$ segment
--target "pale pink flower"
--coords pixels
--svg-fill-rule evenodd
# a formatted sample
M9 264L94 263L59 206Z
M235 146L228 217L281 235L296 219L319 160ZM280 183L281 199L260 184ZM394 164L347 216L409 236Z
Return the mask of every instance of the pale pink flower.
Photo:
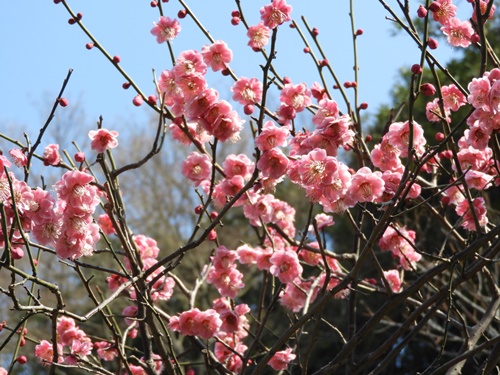
M490 1L482 0L480 0L480 7L481 15L484 16L485 14ZM477 3L473 2L474 7L472 13L472 20L477 23L476 8L476 4ZM495 9L496 11L496 6L493 4L489 13L487 19L492 19L494 15Z
M318 231L320 231L329 226L335 225L335 221L334 221L332 216L324 214L325 213L320 213L315 216L315 219ZM311 224L309 227L309 231L313 232L314 230L313 226Z
M223 163L224 174L226 175L226 178L231 178L235 176L242 176L247 181L251 176L255 167L253 162L247 155L243 154L235 155L231 154L226 157Z
M261 22L259 24L252 26L248 27L247 35L249 38L248 44L252 49L256 50L260 50L268 44L270 36L270 29Z
M286 173L289 161L285 154L281 150L277 148L272 149L263 152L257 164L257 168L261 171L263 176L275 179L279 178Z
M261 133L255 138L255 143L258 148L262 151L269 150L276 147L281 147L286 146L286 141L290 134L290 133L287 127L277 127L272 121L268 121L263 125Z
M220 40L215 42L211 45L206 45L202 47L201 53L203 57L204 62L211 67L214 72L217 71L222 70L227 68L227 66L232 60L233 55L231 50L230 50L225 42Z
M297 112L303 111L305 107L309 106L311 103L311 92L305 83L301 83L296 85L292 84L286 84L281 91L280 96L280 102L292 108Z
M53 344L46 340L42 340L35 348L35 356L44 362L52 362L54 355L53 348ZM63 346L58 343L57 346L57 351L59 355L58 358L58 363L62 363L64 359L63 359L62 355L63 351Z
M18 167L23 167L27 165L27 156L22 150L15 148L9 151L10 156L13 163Z
M205 112L218 100L219 96L218 92L212 88L208 88L203 90L199 95L193 98L188 102L186 103L184 108L186 116L193 119L195 118L202 117Z
M272 3L265 6L260 9L261 18L265 26L271 29L273 29L287 21L290 21L291 18L292 6L288 5L285 0L273 0Z
M292 106L285 104L282 103L275 114L278 116L278 123L284 126L288 126L291 122L296 116L296 112L297 112Z
M453 84L446 86L442 86L441 90L443 98L443 102L445 110L448 109L455 112L462 106L466 104L466 98L464 94Z
M212 267L208 275L207 279L207 283L212 284L216 287L221 296L235 299L240 289L242 289L245 285L242 281L244 275L233 266L225 269Z
M104 214L99 216L97 221L100 227L104 234L108 235L115 234L116 232L110 219L108 215Z
M287 283L292 282L295 278L300 276L303 270L301 265L300 265L298 257L295 251L288 249L286 250L281 250L277 251L270 257L269 261L272 265L270 268L270 273L279 278L282 283Z
M175 97L182 97L182 92L179 87L176 83L176 75L172 71L168 70L163 70L158 79L158 85L160 90L163 95L160 96L164 99L164 104L168 106L173 106Z
M400 152L402 157L408 157L408 148L410 140L410 128L409 121L403 122L405 123L399 122L392 123L389 127L388 133L386 135L388 138L391 145L398 148ZM423 147L426 143L422 126L414 121L412 122L413 128L413 141L412 148L416 151L417 155L421 155L423 152Z
M197 329L196 330L196 335L204 339L209 339L215 335L219 330L222 324L222 320L220 318L219 314L213 309L209 309L201 312L196 316Z
M339 115L339 111L338 104L333 100L326 98L324 98L319 101L318 105L318 109L311 121L318 126L321 126L327 117L333 118L337 118Z
M296 358L296 355L292 353L292 349L291 348L287 348L286 350L276 352L270 360L269 359L268 365L272 367L275 371L281 371L285 370L288 366L289 362L290 362Z
M218 117L213 125L212 130L212 135L216 138L221 142L231 141L232 142L237 142L239 139L239 134L242 129L244 121L240 117L236 110L230 110L226 115Z
M327 99L328 97L326 91L322 85L321 87L321 84L317 82L313 82L313 83L311 86L311 93L312 95L318 102L322 100L323 99Z
M468 170L465 175L465 180L469 188L474 188L478 190L482 190L491 187L490 183L491 183L494 177L486 173L473 170Z
M485 149L488 145L490 138L493 129L487 128L478 122L475 125L464 131L464 135L465 141L466 146L471 146L476 149L481 150Z
M500 80L498 80L491 84L491 87L488 98L489 104L491 109L496 112L500 112Z
M253 248L246 244L239 246L236 250L238 257L238 261L242 264L255 264L257 261L257 259L259 252L257 249Z
M427 119L431 122L439 122L443 120L444 118L449 124L451 121L451 116L450 118L451 113L449 109L444 107L445 114L443 115L441 108L439 104L439 98L435 98L432 102L428 102L426 105L426 115Z
M360 169L352 176L351 185L348 190L346 196L351 202L371 202L383 195L385 184L380 172L372 172L367 166Z
M175 77L175 84L179 86L180 92L181 90L183 100L187 103L199 95L207 88L207 84L206 80L202 74L198 73L191 74L185 74ZM173 103L182 105L182 109L184 106L184 102ZM176 111L176 113L180 114L180 111Z
M255 78L240 77L235 83L231 89L233 93L232 99L243 105L254 104L260 102L262 98L263 87L261 82Z
M187 311L182 312L178 317L171 317L170 319L169 328L178 331L183 335L194 336L198 328L197 325L197 317L201 312L198 308L194 308Z
M476 231L477 229L475 223L474 218L471 212L469 203L467 200L463 200L457 205L456 209L456 213L462 217L463 222L461 226L470 231ZM473 204L473 208L477 217L479 224L479 226L484 228L488 222L486 205L484 199L481 197L477 197L472 200Z
M273 254L273 249L269 247L264 248L264 249L260 248L260 252L257 257L257 268L260 270L269 270L272 265L272 263L270 263L270 259Z
M287 283L285 289L280 292L280 304L294 312L299 312L304 306L309 293L311 295L310 302L313 302L317 295L318 288L311 290L312 282L310 281L301 281L299 277L292 283ZM299 287L295 286L296 283Z
M383 272L385 278L389 284L391 288L394 293L398 293L401 289L401 285L402 283L400 277L399 271L395 269L387 271Z
M209 179L211 175L212 171L212 164L210 158L205 154L201 154L195 151L193 151L182 163L181 171L184 176L188 179L196 186L200 185L203 181Z
M103 153L105 150L114 148L118 146L117 136L120 135L115 131L110 131L106 129L102 128L101 129L89 131L89 137L92 141L91 142L91 149L96 151L99 153Z
M151 34L155 36L158 43L163 43L175 39L181 30L180 22L175 19L170 19L169 17L161 16L158 23L153 22L154 26L151 30Z
M488 78L484 76L480 78L473 78L469 84L468 89L470 93L467 99L472 106L476 108L480 108L486 111L490 111L489 98L489 94L491 86L490 82Z
M51 165L55 166L59 164L61 160L59 153L59 145L57 144L50 144L44 148L43 160L45 165Z
M452 0L439 0L439 9L436 11L432 12L433 18L436 21L443 25L445 25L450 22L452 18L456 16L456 11L457 7L452 3Z
M453 46L458 47L468 47L471 43L470 39L474 33L474 31L469 21L462 21L457 18L452 18L448 23L441 28L441 30L447 37L448 42Z
M189 75L198 74L202 76L206 75L207 69L207 64L205 63L203 55L199 52L195 50L188 50L181 52L176 60L176 64L172 70L175 76L180 77L185 75Z
M118 352L116 348L112 343L105 341L94 342L94 348L97 349L97 353L102 360L107 361L111 361L115 359L118 355Z
M157 245L157 243L154 239L141 234L133 236L134 242L138 249L142 259L144 260L148 258L152 258L156 259L158 256L160 250Z

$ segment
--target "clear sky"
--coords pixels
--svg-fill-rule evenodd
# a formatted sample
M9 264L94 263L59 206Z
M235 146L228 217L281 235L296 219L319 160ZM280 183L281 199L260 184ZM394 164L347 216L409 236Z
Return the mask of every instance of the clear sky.
M109 128L120 128L120 124L144 121L148 117L146 108L135 108L131 103L134 93L120 88L124 80L96 49L87 51L84 46L89 40L77 25L70 26L67 22L69 16L62 4L54 5L52 0L0 1L0 31L3 40L0 79L0 131L14 125L20 129L38 129L49 111L52 102L69 68L75 70L65 94L72 106L77 106L85 115L88 127L86 131L93 127L98 117L102 115ZM152 22L159 19L158 10L150 7L147 0L67 0L75 12L83 12L83 22L112 55L121 55L121 65L148 95L154 93L152 68L159 74L162 70L171 68L166 44L159 45L150 33ZM388 102L388 94L400 67L408 68L419 59L419 51L407 35L393 36L395 29L386 17L387 13L377 0L356 0L354 11L356 27L364 29L364 34L358 38L359 55L360 99L369 103L371 114L380 104ZM319 38L331 64L342 81L353 80L353 59L348 0L288 0L294 8L292 15L301 25L300 16L305 15L310 25L319 28ZM237 7L231 0L188 0L187 3L216 40L225 40L234 53L234 60L231 66L238 75L260 77L261 56L249 50L244 25L234 26L230 25L231 11ZM281 28L278 35L277 57L275 64L281 73L292 78L293 82L305 82L310 85L319 79L309 57L302 52L303 45L297 33L287 26ZM208 42L189 18L181 22L183 30L173 44L176 55L186 49L199 49ZM240 0L249 24L256 24L259 20L259 8L269 2L261 0ZM209 82L218 89L223 97L228 97L232 80L217 73L209 73ZM165 15L175 17L181 6L177 1L171 0L164 4ZM454 50L442 41L436 53L446 59ZM468 11L465 0L457 0L456 4ZM392 6L396 6L396 0L386 0Z

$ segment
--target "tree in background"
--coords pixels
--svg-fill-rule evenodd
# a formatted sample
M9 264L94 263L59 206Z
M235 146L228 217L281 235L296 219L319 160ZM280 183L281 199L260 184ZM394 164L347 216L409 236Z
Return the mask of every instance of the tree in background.
M260 8L261 22L250 26L244 16L257 10L236 1L231 23L246 30L248 53L261 54L261 78L238 76L231 68L232 52L224 41L215 41L192 9L182 0L178 19L167 17L168 2L150 2L160 15L150 33L170 51L171 65L155 77L155 95L147 95L96 39L66 1L55 0L92 41L86 47L100 50L136 93L134 105L148 105L156 118L154 126L130 135L126 141L100 119L89 135L90 146L68 153L55 144L42 144L54 114L70 104L63 96L72 72L69 72L46 123L35 137L20 140L1 134L13 147L0 156L1 284L2 299L16 312L4 320L0 351L9 352L8 372L24 371L74 373L81 371L100 374L293 373L490 372L498 367L499 337L498 243L500 231L488 193L497 191L500 68L485 27L495 10L493 1L472 1L470 20L458 20L452 0L420 4L398 2L397 10L378 0L394 21L413 38L421 52L420 62L412 66L404 111L389 113L380 137L367 136L356 63L353 80L340 80L322 49L318 30L292 19L292 7L283 0L276 0ZM296 30L321 82L309 86L280 75L275 66L278 32L288 23ZM458 70L446 69L431 54L436 45L431 29L444 33L448 43L472 52L480 63L469 79L462 82ZM204 47L175 54L172 48L187 16L208 39ZM233 103L223 99L205 78L218 71L232 83ZM58 175L52 190L32 177L43 165ZM351 2L351 22L354 51L363 32L356 28ZM332 241L327 234L330 228L347 228ZM427 102L425 119L417 114L421 102ZM352 157L349 165L340 160L341 151ZM272 96L279 97L279 106L269 105ZM430 125L440 130L438 135L428 131ZM64 280L53 273L63 269ZM417 14L421 26L411 20Z

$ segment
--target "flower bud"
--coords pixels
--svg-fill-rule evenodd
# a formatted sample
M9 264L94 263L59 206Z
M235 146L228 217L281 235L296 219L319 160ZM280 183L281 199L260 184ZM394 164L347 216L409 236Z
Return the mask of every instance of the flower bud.
M420 86L420 92L424 95L428 96L432 96L436 93L436 89L435 88L432 84L428 83L425 83Z
M135 106L137 106L137 107L142 105L143 101L143 99L141 95L136 95L133 99L133 101L132 101Z
M182 19L186 17L187 13L187 10L185 9L181 9L183 10L179 10L178 15L177 13L178 18Z
M113 62L116 64L120 63L121 59L118 55L115 55L113 58Z
M431 50L433 50L437 49L438 45L438 43L435 39L431 38L429 38L428 41L428 45Z
M422 5L420 5L417 11L417 16L420 18L424 18L426 17L428 12L426 8Z
M411 71L412 73L418 75L422 73L422 67L418 64L414 64L413 66L412 64Z
M67 99L65 98L60 98L58 101L60 106L63 107L69 106L67 105L69 104Z

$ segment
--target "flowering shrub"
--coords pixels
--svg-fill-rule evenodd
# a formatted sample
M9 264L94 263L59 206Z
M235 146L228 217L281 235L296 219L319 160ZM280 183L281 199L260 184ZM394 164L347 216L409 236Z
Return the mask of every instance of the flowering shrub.
M417 370L458 373L465 365L488 373L497 365L500 294L497 283L500 227L492 205L499 186L500 60L488 46L485 25L495 12L493 1L470 0L470 20L459 20L452 0L427 2L414 10L401 4L400 14L380 0L391 18L412 36L421 52L420 62L409 69L410 93L406 118L391 117L377 141L368 132L362 114L368 103L358 103L359 80L341 82L321 48L319 31L305 22L301 27L286 0L274 0L260 9L260 23L249 26L239 0L230 23L246 29L247 53L262 55L262 76L249 78L232 71L233 52L224 40L214 40L191 9L181 0L183 9L175 20L166 1L150 3L161 14L149 33L171 51L171 62L155 77L154 94L147 97L125 71L84 26L81 14L74 14L69 1L55 0L68 10L71 24L78 24L96 46L135 90L133 105L147 105L158 117L158 126L151 153L139 160L118 167L112 153L120 153L119 132L99 127L89 132L90 150L78 151L73 158L51 143L39 154L48 120L34 145L2 135L13 147L0 156L0 271L9 281L0 291L24 317L17 321L6 316L1 328L9 332L0 349L16 336L18 340L8 368L36 361L49 371L85 371L98 374L268 373L288 370L293 373L379 373L398 366L409 350L426 350L429 355ZM130 222L118 177L148 167L147 161L158 156L167 136L185 147L184 159L179 161L185 186L196 198L193 223L185 223L186 241L174 249L163 249L147 234L134 234ZM278 30L289 25L299 33L320 82L309 84L280 76L274 66ZM438 44L428 36L431 26L440 31L451 46L476 49L482 65L466 89L430 53ZM69 290L39 271L58 260L67 267L89 298L83 312L67 304ZM186 16L206 35L208 44L174 55L172 47L179 33L187 32ZM53 187L35 186L31 175L38 162L60 173ZM253 238L232 248L225 245L235 239L222 233L222 226L236 229L238 225L253 229ZM224 99L207 81L207 74L218 72L230 82L233 102ZM418 99L425 98L427 123L417 122L412 114ZM46 319L47 329L39 336L30 336L28 328L38 319ZM185 259L196 259L198 266L189 275L179 266ZM296 209L292 191L306 198L308 210ZM251 151L241 146L239 154L231 153L231 144L249 140ZM349 252L334 252L338 239L351 243ZM66 81L52 111L71 105L62 97ZM351 17L353 42L364 34ZM421 31L410 20L415 16L425 20ZM431 127L440 130L433 141L429 135ZM321 342L327 342L330 347L325 357ZM277 106L269 105L271 95L280 102ZM446 84L441 84L438 74L445 74ZM431 245L424 228L433 233ZM354 102L345 92L354 90Z

